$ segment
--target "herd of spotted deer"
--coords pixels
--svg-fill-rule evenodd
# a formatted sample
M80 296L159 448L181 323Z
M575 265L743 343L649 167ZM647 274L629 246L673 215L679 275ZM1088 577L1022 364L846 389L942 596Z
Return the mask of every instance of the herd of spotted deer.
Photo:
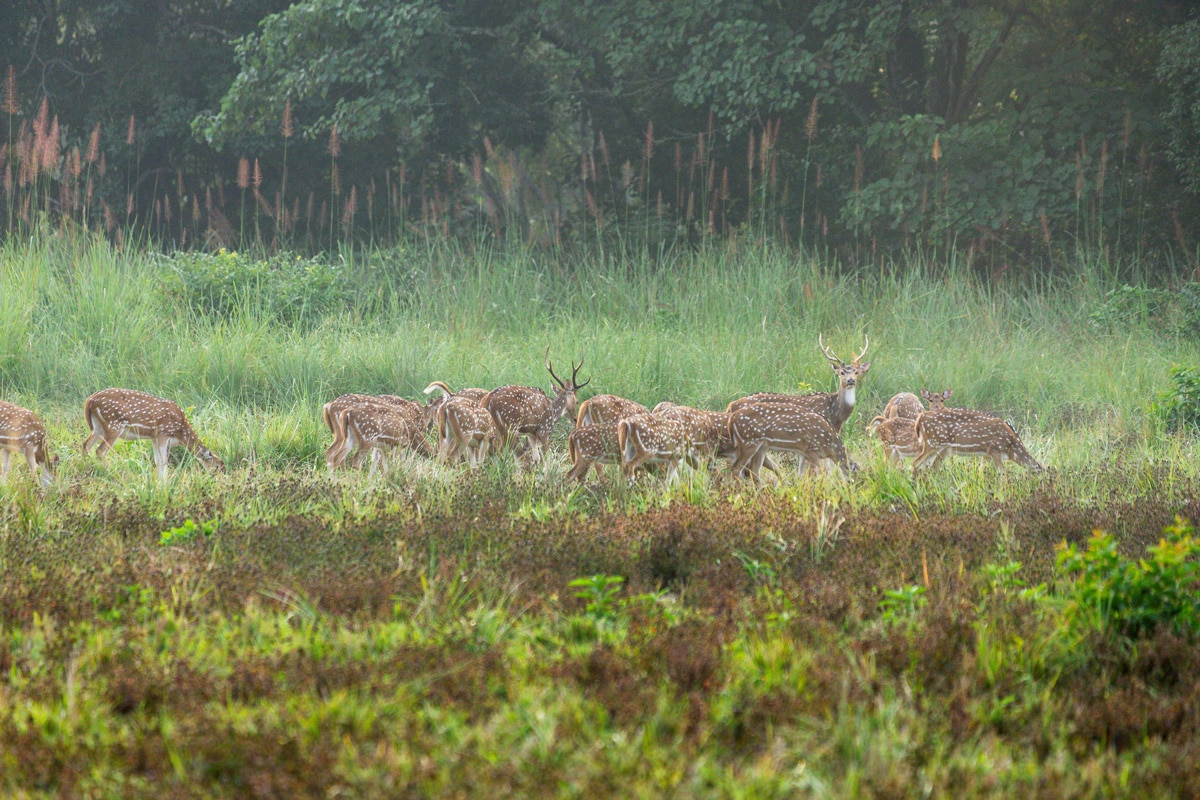
M839 432L854 410L857 383L871 366L862 360L870 341L848 365L828 350L819 336L817 344L840 381L837 392L804 394L756 393L731 402L724 412L702 410L663 401L652 409L616 395L600 394L577 404L577 393L590 381L576 382L582 359L565 381L554 372L547 349L545 365L555 383L553 398L537 387L510 385L491 390L468 388L452 392L444 382L434 381L424 391L431 398L423 404L393 395L346 394L324 405L323 418L335 439L325 454L328 467L357 466L370 453L372 471L389 466L386 453L403 447L447 463L464 456L473 470L491 450L517 446L516 456L535 465L548 447L552 429L569 413L577 418L568 442L572 478L582 482L593 465L617 464L630 482L639 468L663 464L671 481L681 461L721 458L731 461L733 474L757 478L763 465L779 475L771 450L796 453L800 475L815 464L831 460L846 478L852 468ZM944 405L951 392L933 393L921 389L929 408L913 393L896 394L867 428L883 442L889 461L912 456L914 472L932 459L936 468L947 454L987 457L1001 467L1010 459L1035 471L1042 470L1007 422L988 413ZM223 462L204 445L176 403L141 391L111 388L93 394L84 403L84 419L91 432L81 447L85 455L96 446L101 459L118 439L150 439L159 476L165 478L170 446L185 446L207 469L224 470ZM0 479L6 480L13 454L22 454L44 487L51 482L59 456L49 454L44 426L31 410L0 401ZM437 426L437 452L426 439L428 429Z

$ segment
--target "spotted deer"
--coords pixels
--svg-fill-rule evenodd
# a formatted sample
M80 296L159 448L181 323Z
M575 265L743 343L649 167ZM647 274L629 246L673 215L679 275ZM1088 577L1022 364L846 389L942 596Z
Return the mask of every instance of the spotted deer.
M399 406L383 402L363 402L344 407L336 412L335 424L343 437L339 449L327 451L327 463L332 469L341 466L351 452L371 453L371 465L369 474L373 475L378 470L391 471L387 453L393 453L397 448L410 446L413 438L413 433L409 424L409 415Z
M90 449L98 444L96 452L98 458L102 460L118 439L136 440L150 439L159 478L166 478L169 447L181 446L192 452L202 465L211 471L224 471L224 463L200 441L180 407L173 401L135 390L111 388L94 393L86 400L84 406L85 423L92 432L82 444L83 455L87 455Z
M491 414L499 448L511 446L521 435L526 437L526 443L516 451L518 456L529 455L529 463L537 463L548 446L550 434L557 423L565 415L575 413L577 392L591 381L577 383L577 374L583 363L582 356L579 365L572 364L571 378L565 382L555 374L548 356L548 347L545 365L556 385L554 399L549 398L540 388L513 385L500 387L486 394L479 404Z
M393 395L377 395L345 394L322 406L322 418L335 438L326 452L326 463L333 468L333 456L343 450L347 433L339 425L340 411L359 405L384 405L393 409L404 417L409 435L404 445L424 456L431 457L435 455L424 435L431 426L436 412L436 406L419 404L405 398ZM337 459L337 466L347 464L353 468L358 468L371 449L367 447L352 445L347 452L349 459L344 454Z
M453 392L444 381L434 381L424 389L424 394L429 395L434 392L441 391L441 395L430 400L429 405L439 405L446 399L453 397L465 398L477 403L487 394L489 390L478 388L463 388Z
M867 427L867 434L876 436L883 443L888 460L893 463L898 463L902 458L914 458L920 451L916 438L915 419L926 409L919 398L910 393L902 393L894 396L885 407L883 415L874 417ZM951 395L951 389L941 393L930 393L923 389L922 393L930 404L930 410L945 408L944 402ZM914 403L917 410L913 415Z
M914 473L933 458L932 468L937 468L948 454L989 458L998 468L1003 469L1006 461L1011 460L1036 472L1044 469L1024 447L1012 426L998 417L974 410L958 408L942 408L925 411L915 422L915 435L919 451L913 462Z
M870 368L870 362L860 361L869 348L869 337L865 337L864 347L850 364L846 364L823 345L823 338L819 334L818 345L839 380L838 392L827 392L798 395L774 393L757 393L731 402L725 411L732 412L751 404L772 403L787 404L823 416L836 434L840 434L841 427L852 414L855 406L857 384Z
M450 396L437 408L437 424L439 448L438 459L441 464L456 459L465 452L470 469L478 467L486 456L495 432L492 415L478 403L466 396Z
M729 413L709 411L663 401L654 406L652 413L675 419L683 425L686 433L697 456L709 460L715 456L728 458L732 452L732 443L729 439L728 430Z
M622 419L617 425L618 444L621 454L622 471L629 483L633 482L636 470L642 466L654 464L666 464L668 483L678 478L678 463L685 458L694 459L694 454L684 425L677 420L660 414L644 413Z
M6 483L13 455L24 455L33 475L39 479L41 486L48 487L53 479L59 458L48 453L48 442L44 426L40 419L30 410L11 403L0 401L0 483Z
M756 458L772 450L795 452L799 457L798 474L803 475L811 464L815 465L826 459L832 460L839 468L843 477L848 477L851 469L845 448L840 438L823 416L785 403L762 403L743 406L729 415L729 432L735 453L732 470L735 475L740 475L743 469L749 467L753 479L758 480L758 468L755 464Z
M881 417L886 420L900 418L914 420L925 410L925 406L917 395L910 392L902 392L893 396L886 405Z
M599 472L601 465L617 465L621 463L621 448L617 434L618 422L611 421L580 425L572 430L568 438L568 453L573 466L566 476L568 480L575 479L582 483L593 465Z
M591 397L579 404L576 422L577 428L586 425L611 422L615 424L622 418L649 411L644 405L616 395L608 394L602 394Z

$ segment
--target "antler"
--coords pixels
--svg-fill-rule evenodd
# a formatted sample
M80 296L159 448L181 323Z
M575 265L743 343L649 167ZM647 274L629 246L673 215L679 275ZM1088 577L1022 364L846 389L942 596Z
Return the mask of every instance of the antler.
M854 357L852 364L858 364L867 351L869 347L869 337L864 333L864 341L865 339L864 347L860 353Z
M555 374L548 356L550 347L549 344L546 349L545 358L545 365L554 380L560 387L565 389L567 387L562 380Z
M818 343L820 348L827 359L835 368L837 367L844 366L844 362L829 351L823 344L823 336L819 333Z
M581 358L577 367L572 360L572 374L571 383L577 391L590 383L590 378L582 384L576 382L577 373L582 367L584 363L584 359L585 357L584 352L581 348Z

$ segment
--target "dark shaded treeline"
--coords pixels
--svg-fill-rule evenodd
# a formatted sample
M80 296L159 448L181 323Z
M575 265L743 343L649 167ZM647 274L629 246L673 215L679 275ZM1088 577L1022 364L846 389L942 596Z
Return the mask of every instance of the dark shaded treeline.
M837 250L863 263L895 247L956 248L1001 267L1011 261L1048 265L1065 248L1160 256L1195 268L1196 212L1200 23L1188 2L981 0L808 0L793 3L618 0L603 3L421 0L399 4L380 0L168 0L156 1L15 0L0 10L0 66L6 65L3 224L9 229L34 223L39 211L122 235L133 229L176 244L240 244L248 238L285 246L325 247L349 239L394 239L412 228L515 237L534 243L675 241L749 230Z

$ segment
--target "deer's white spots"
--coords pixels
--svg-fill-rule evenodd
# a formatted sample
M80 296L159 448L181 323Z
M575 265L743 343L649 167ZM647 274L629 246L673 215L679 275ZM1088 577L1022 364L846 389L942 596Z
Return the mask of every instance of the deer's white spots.
M84 415L92 434L83 443L84 454L98 444L97 456L102 459L118 438L133 440L150 439L159 476L165 479L167 468L167 452L170 446L183 446L193 452L204 466L211 470L223 470L224 466L220 459L203 446L179 406L172 401L143 392L125 389L106 389L92 395L84 403Z

